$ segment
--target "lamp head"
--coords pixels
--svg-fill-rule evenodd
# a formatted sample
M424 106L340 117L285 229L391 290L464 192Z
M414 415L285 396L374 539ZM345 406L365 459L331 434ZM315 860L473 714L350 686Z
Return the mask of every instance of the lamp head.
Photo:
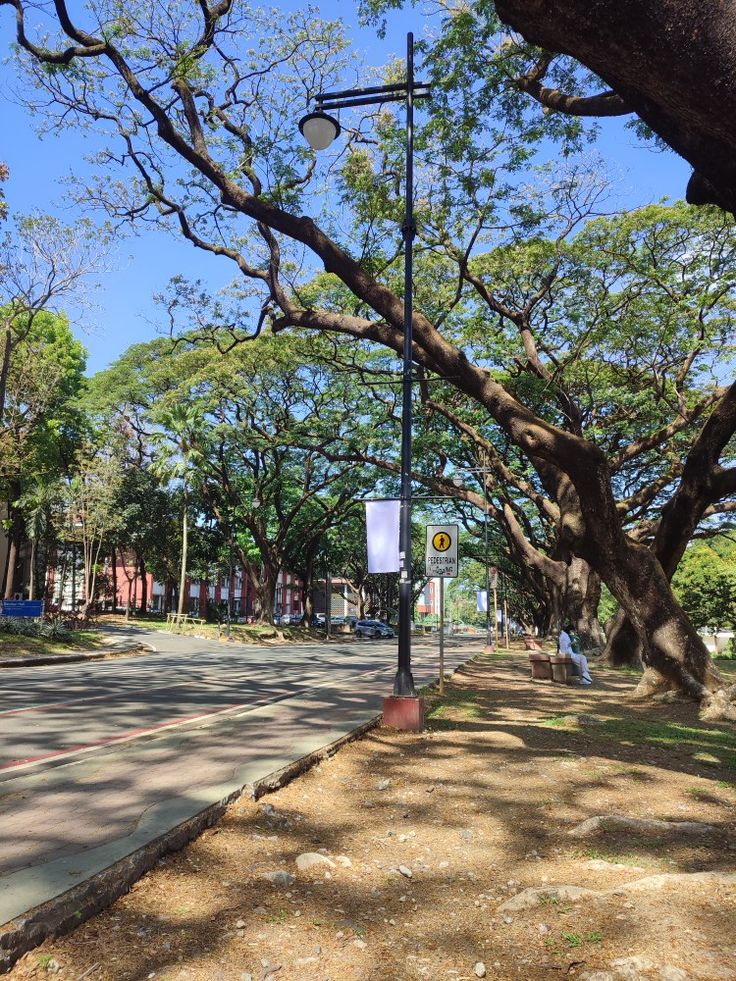
M464 481L462 477L457 475L452 478L452 482L455 487L459 489L464 486Z
M338 121L334 118L321 110L317 110L304 116L299 123L299 129L313 150L317 151L325 149L339 136L341 129Z

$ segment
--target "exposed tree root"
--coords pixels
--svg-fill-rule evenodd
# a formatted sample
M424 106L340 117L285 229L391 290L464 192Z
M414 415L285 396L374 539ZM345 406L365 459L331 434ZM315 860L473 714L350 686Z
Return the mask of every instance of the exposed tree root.
M578 838L584 838L589 837L601 831L606 832L627 832L660 836L700 835L720 831L717 826L699 822L674 822L650 819L631 818L620 815L595 815L568 831L568 835Z

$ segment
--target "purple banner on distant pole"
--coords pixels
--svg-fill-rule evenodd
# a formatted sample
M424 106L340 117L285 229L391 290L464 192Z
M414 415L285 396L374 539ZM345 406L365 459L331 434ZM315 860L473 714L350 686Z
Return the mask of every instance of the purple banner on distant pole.
M368 573L381 573L400 572L399 549L399 532L400 500L386 500L366 502L366 523L368 562Z

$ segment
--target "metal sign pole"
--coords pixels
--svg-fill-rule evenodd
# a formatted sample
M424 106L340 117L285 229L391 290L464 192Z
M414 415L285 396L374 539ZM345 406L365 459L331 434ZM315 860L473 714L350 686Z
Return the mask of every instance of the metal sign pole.
M444 576L440 580L440 597L439 628L439 692L440 696L444 696L444 611L445 607L444 584Z

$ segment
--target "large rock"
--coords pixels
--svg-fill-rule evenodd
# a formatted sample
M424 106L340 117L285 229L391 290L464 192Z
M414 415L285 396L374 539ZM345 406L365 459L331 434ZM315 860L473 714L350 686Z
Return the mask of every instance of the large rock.
M528 888L505 902L497 908L499 912L518 911L535 907L542 902L576 901L584 899L598 898L602 896L602 892L571 885L555 885L549 886Z
M296 859L295 863L299 871L303 872L316 867L332 869L336 868L336 863L326 856L316 852L301 853Z

